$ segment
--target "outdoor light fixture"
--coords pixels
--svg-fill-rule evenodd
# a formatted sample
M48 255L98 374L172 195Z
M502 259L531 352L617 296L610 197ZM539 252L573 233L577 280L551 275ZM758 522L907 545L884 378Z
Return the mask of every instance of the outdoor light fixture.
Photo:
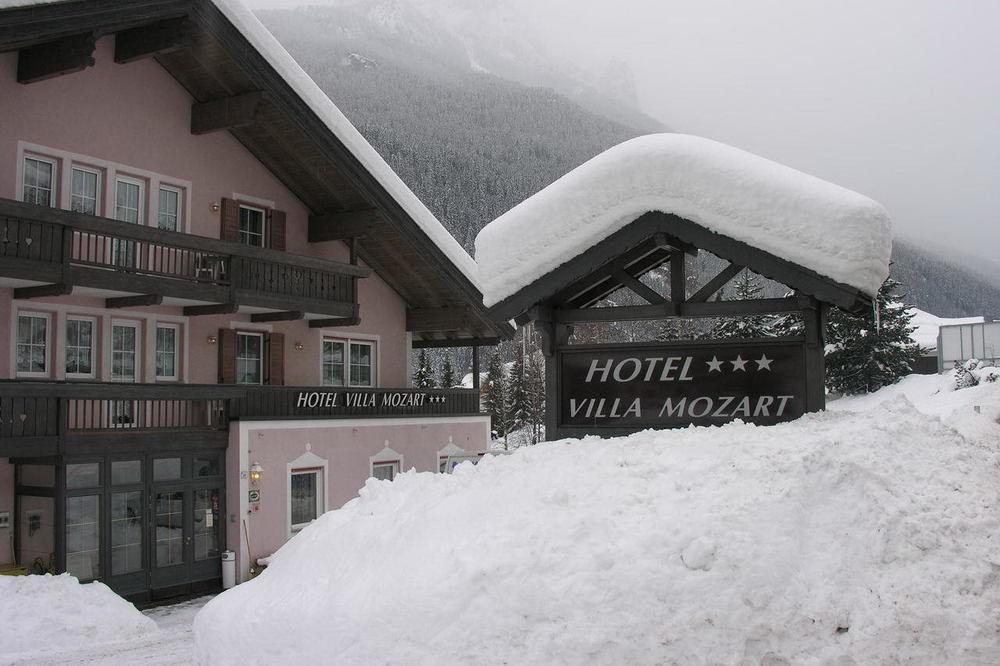
M212 212L219 212L220 208L219 204L215 202L213 202L210 206Z
M294 347L295 351L303 351L304 347L303 343L299 342L295 342Z
M256 483L260 481L262 477L263 473L263 468L260 463L255 461L252 464L249 470L249 476L251 481Z
M217 336L213 335L209 335L207 338L207 343L211 345L217 344Z

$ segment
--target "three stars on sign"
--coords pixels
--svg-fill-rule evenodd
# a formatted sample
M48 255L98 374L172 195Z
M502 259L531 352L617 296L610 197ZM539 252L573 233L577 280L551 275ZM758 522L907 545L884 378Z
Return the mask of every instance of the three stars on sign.
M735 360L728 361L732 366L732 372L741 371L746 372L746 365L751 361L757 363L757 371L764 370L771 371L771 365L775 359L768 359L764 353L760 359L743 359L739 354ZM712 360L706 362L709 367L709 373L723 371L723 365L727 361L720 360L714 354Z

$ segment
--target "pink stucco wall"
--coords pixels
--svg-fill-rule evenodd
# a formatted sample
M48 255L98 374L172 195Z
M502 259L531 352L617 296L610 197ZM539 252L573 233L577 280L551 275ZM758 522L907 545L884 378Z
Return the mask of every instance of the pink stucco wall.
M308 452L326 462L325 511L337 509L356 496L370 475L371 459L387 447L402 455L402 470L438 473L439 451L451 445L472 454L487 451L489 439L489 419L485 417L368 420L312 422L293 421L233 424L228 464L236 462L238 449L247 463L258 462L265 468L260 484L261 498L258 511L247 513L251 508L243 495L248 484L234 497L233 488L240 485L234 471L229 474L229 513L241 506L240 524L245 519L249 531L250 561L273 553L289 539L289 496L288 483L289 465ZM241 554L245 551L246 537L231 527L228 537L229 547ZM239 549L233 541L234 537L239 539Z
M210 210L213 203L237 193L272 202L287 213L287 251L342 261L347 259L347 249L342 243L307 243L308 209L227 131L197 136L190 133L191 96L152 59L121 65L113 63L113 37L98 40L95 66L84 71L28 85L16 83L17 53L0 53L0 198L21 198L17 173L19 142L75 154L115 164L124 174L130 169L190 183L185 195L190 202L188 227L193 234L219 237L219 214ZM379 370L382 386L401 387L406 384L405 302L376 275L360 282L361 325L330 330L337 336L359 334L378 337ZM303 322L273 324L270 329L285 333L286 384L314 385L320 382L319 353L322 333ZM190 360L188 382L213 383L217 380L217 349L206 340L232 321L249 322L249 315L192 318L187 322ZM33 299L30 307L43 310L46 303L101 305L99 300L74 296L60 299ZM12 316L10 289L0 289L0 314L4 323ZM11 378L10 353L0 353L0 378ZM0 350L10 350L9 327L0 325ZM144 313L180 314L180 308L141 308ZM127 318L128 310L116 311L114 315ZM296 342L303 344L303 351L294 351ZM152 209L151 191L147 207Z

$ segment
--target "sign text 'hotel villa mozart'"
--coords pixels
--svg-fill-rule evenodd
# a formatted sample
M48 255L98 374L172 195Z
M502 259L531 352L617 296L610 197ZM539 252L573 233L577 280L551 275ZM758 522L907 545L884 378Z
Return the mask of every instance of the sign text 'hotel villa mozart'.
M0 343L0 571L71 573L82 581L100 580L130 600L147 601L221 587L223 563L234 564L237 583L318 516L351 500L370 478L389 479L406 470L445 472L458 460L479 458L490 448L490 421L481 411L478 383L471 388L415 389L410 384L411 356L421 348L468 347L478 376L478 348L514 334L510 324L492 319L484 305L475 262L245 7L235 0L72 0L41 2L24 0L0 8L0 318L6 325Z
M496 321L532 322L542 336L545 361L548 439L589 434L614 435L650 428L721 424L736 419L767 425L789 420L825 407L823 334L827 309L832 305L855 313L869 307L888 271L892 229L883 207L861 195L728 146L691 136L663 134L637 138L610 149L571 172L488 225L476 239L476 255L484 285L484 299ZM574 344L573 327L598 322L756 316L789 313L801 318L801 328L789 337L640 344ZM789 296L748 300L721 300L718 293L744 268L788 287ZM705 251L721 259L718 274L692 287L687 261ZM669 271L669 293L659 293L641 278L658 267ZM645 303L619 306L607 299L622 288Z

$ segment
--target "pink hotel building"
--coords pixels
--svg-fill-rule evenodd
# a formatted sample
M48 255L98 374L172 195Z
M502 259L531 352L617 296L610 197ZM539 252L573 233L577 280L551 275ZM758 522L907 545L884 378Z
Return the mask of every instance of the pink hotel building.
M228 0L75 0L26 3L0 10L0 407L0 563L103 581L127 598L149 600L220 586L222 551L235 551L239 579L319 514L345 504L370 477L389 479L402 470L437 471L447 456L485 451L489 437L489 419L480 414L478 390L417 391L409 387L409 357L413 348L488 345L512 333L507 324L491 321L483 307L472 260L246 9Z

